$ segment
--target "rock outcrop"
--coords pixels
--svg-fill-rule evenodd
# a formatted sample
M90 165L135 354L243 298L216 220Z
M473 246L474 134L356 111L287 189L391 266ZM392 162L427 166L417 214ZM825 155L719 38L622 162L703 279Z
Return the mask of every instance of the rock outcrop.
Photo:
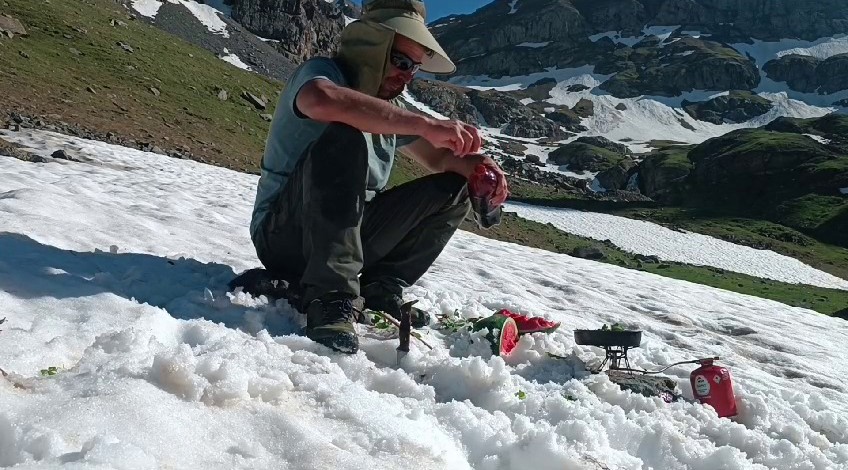
M767 62L762 68L768 77L776 81L786 82L793 90L810 93L816 92L826 94L848 89L848 53L833 56L823 60L810 56L791 54Z
M549 162L559 165L568 165L569 170L578 172L589 171L601 172L614 167L624 161L629 159L627 148L622 144L618 144L603 137L580 137L574 141L560 147L550 153L548 157Z
M232 17L255 35L268 39L279 40L278 50L295 63L299 63L308 58L317 55L330 55L335 52L340 34L345 24L343 11L338 4L321 0L233 0Z
M719 96L704 102L690 102L686 100L682 101L683 110L695 119L716 124L744 122L768 112L772 107L772 103L768 100L748 91L740 90L735 90L726 95Z
M536 138L543 137L553 140L559 140L565 137L565 132L561 130L559 124L539 114L525 105L509 94L492 90L483 91L460 87L441 82L416 79L409 86L410 93L418 100L426 104L445 116L473 124L499 128L506 134L518 137Z

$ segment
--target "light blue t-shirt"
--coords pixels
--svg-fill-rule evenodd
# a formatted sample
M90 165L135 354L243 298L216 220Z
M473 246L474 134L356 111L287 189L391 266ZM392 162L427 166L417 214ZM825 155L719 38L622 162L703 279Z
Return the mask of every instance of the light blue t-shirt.
M341 86L350 86L338 65L331 58L319 57L307 60L296 69L280 95L266 142L250 229L251 236L255 237L264 219L270 211L273 204L287 183L288 179L307 147L322 134L328 124L312 120L295 111L295 99L300 89L309 81L315 79L327 79ZM384 189L388 181L395 154L396 146L403 146L415 140L418 136L403 136L363 133L368 149L369 171L366 200L370 200L376 192ZM395 105L402 106L399 101L394 100Z

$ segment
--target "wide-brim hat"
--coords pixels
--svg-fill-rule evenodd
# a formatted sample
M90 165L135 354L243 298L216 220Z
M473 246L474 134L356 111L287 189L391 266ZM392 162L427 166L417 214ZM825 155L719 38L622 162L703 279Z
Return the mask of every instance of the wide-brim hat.
M436 74L449 74L456 71L456 67L426 26L426 10L423 2L419 0L373 0L363 3L363 11L361 19L377 22L412 40L429 50L422 61L421 70Z

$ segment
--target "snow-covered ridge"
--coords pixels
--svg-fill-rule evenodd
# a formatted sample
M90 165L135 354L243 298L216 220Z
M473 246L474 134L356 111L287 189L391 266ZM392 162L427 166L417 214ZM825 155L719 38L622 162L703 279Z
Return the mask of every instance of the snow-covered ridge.
M427 311L475 316L506 308L563 322L556 332L523 337L512 357L492 357L488 345L466 336L423 330L436 349L429 353L414 346L401 367L395 366L395 341L363 336L362 352L352 357L334 354L296 333L304 320L285 303L224 292L224 284L235 272L258 265L247 231L257 177L202 164L49 133L0 131L5 139L24 142L44 156L61 147L83 161L34 164L0 156L0 229L0 303L9 322L3 325L0 364L11 376L0 380L0 465L165 468L428 469L644 469L841 469L848 466L848 358L845 322L786 305L458 232L432 268L409 292ZM632 365L654 369L681 360L718 355L731 370L740 413L735 419L719 419L709 408L684 401L670 404L620 390L603 375L589 376L584 368L602 359L600 349L575 345L571 330L596 327L619 320L644 331L642 347L630 351ZM677 380L688 398L690 366L674 366L666 374ZM38 370L58 365L58 375L42 377Z
M222 11L227 12L231 12L231 8L226 6L222 1L218 0L214 2L200 3L193 0L132 0L132 6L140 15L150 18L154 18L165 1L174 4L182 5L188 9L199 21L207 27L209 31L215 34L219 34L225 37L229 37L226 23L218 16Z

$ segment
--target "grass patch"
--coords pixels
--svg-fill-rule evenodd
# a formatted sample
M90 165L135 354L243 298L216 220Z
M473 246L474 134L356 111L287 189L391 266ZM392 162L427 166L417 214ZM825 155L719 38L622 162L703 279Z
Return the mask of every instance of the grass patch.
M481 230L472 223L464 222L461 229L489 238L531 246L558 253L571 254L577 247L594 247L600 249L605 255L603 262L662 276L691 282L739 293L776 301L793 306L805 308L829 315L835 314L848 305L848 291L787 283L769 280L709 267L670 262L652 263L641 261L634 255L602 242L566 233L552 226L522 219L508 212L503 219L502 224L489 230Z
M63 121L101 132L111 132L130 139L152 143L166 149L187 149L199 159L237 170L257 172L269 124L259 114L273 114L273 108L283 84L227 64L208 51L194 46L143 22L129 19L126 11L111 0L63 0L59 1L5 0L3 11L23 22L30 36L0 39L0 110L44 117L46 121ZM268 108L260 111L240 97L244 91L268 98ZM225 102L217 97L220 89L227 90L228 98ZM119 43L127 44L134 52L126 51Z

